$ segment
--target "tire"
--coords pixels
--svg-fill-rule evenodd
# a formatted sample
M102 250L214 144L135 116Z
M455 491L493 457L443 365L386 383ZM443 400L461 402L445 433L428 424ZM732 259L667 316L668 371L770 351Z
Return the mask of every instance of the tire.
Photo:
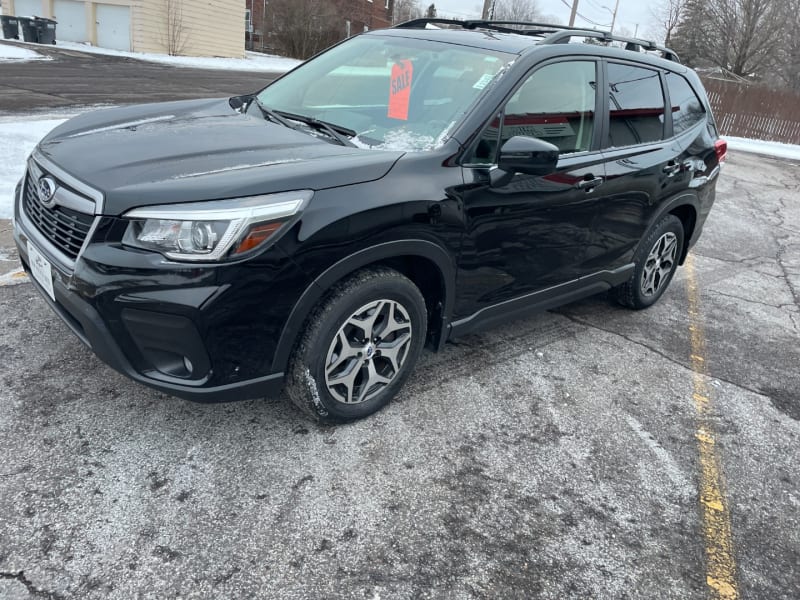
M684 242L684 232L682 222L673 215L666 215L650 229L640 244L634 256L635 269L630 279L613 290L615 298L620 304L633 309L643 309L653 305L659 300L671 281L677 268Z
M412 371L423 348L427 331L427 317L425 301L418 288L408 279L396 271L385 267L363 269L336 285L312 312L289 361L285 388L292 402L317 421L329 423L343 423L363 418L381 409L396 395ZM371 333L371 340L364 340L367 332Z

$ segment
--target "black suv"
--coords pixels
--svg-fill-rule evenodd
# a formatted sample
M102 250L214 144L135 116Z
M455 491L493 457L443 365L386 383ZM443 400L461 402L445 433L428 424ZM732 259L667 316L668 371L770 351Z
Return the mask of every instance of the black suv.
M698 236L714 201L716 178L727 147L718 137L706 95L695 73L680 64L673 52L646 41L551 25L478 21L420 20L348 39L289 72L256 94L241 97L133 106L83 114L56 128L34 149L15 197L15 237L23 264L52 308L103 361L138 382L191 400L220 401L269 395L285 386L291 399L316 419L338 422L364 417L388 403L409 376L425 344L437 350L449 339L528 311L546 309L609 289L624 305L642 309L657 301Z

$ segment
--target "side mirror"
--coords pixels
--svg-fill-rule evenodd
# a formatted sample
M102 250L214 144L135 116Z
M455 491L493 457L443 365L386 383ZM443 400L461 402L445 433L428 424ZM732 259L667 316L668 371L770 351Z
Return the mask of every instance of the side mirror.
M246 94L248 95L237 96L229 98L229 105L235 110L241 112L246 108L249 103L253 100L254 96L253 94Z
M541 176L548 175L556 171L558 161L559 149L554 145L539 139L525 136L514 136L504 143L500 150L498 165L500 169L507 172Z

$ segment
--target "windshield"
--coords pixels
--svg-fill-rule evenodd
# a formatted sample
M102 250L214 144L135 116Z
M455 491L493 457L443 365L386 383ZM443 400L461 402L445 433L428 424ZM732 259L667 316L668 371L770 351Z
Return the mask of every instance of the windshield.
M356 132L351 142L360 147L393 150L418 151L439 147L476 98L512 56L498 52L422 40L368 35L355 38L334 48L303 65L266 88L258 96L259 103L275 112L312 118Z

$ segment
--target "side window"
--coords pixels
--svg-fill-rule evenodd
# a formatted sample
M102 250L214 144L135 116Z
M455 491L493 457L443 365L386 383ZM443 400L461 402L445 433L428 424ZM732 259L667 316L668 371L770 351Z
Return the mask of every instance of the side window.
M700 101L689 83L680 75L671 72L666 75L667 88L669 92L674 135L677 135L704 119L705 111Z
M506 106L501 137L501 144L514 136L521 135L540 138L557 146L562 154L590 150L593 130L596 89L595 62L582 61L577 62L561 62L545 66L535 71L510 99Z
M611 147L620 147L656 141L663 139L664 131L664 114L665 104L658 72L649 69L613 63L608 63L610 125L609 134Z
M510 138L518 135L538 138L556 145L562 154L586 151L591 148L594 123L596 92L596 67L594 61L570 61L547 65L532 73L506 104L498 141L498 131L501 121L496 118L485 130L470 162L483 163L495 163L498 148Z

